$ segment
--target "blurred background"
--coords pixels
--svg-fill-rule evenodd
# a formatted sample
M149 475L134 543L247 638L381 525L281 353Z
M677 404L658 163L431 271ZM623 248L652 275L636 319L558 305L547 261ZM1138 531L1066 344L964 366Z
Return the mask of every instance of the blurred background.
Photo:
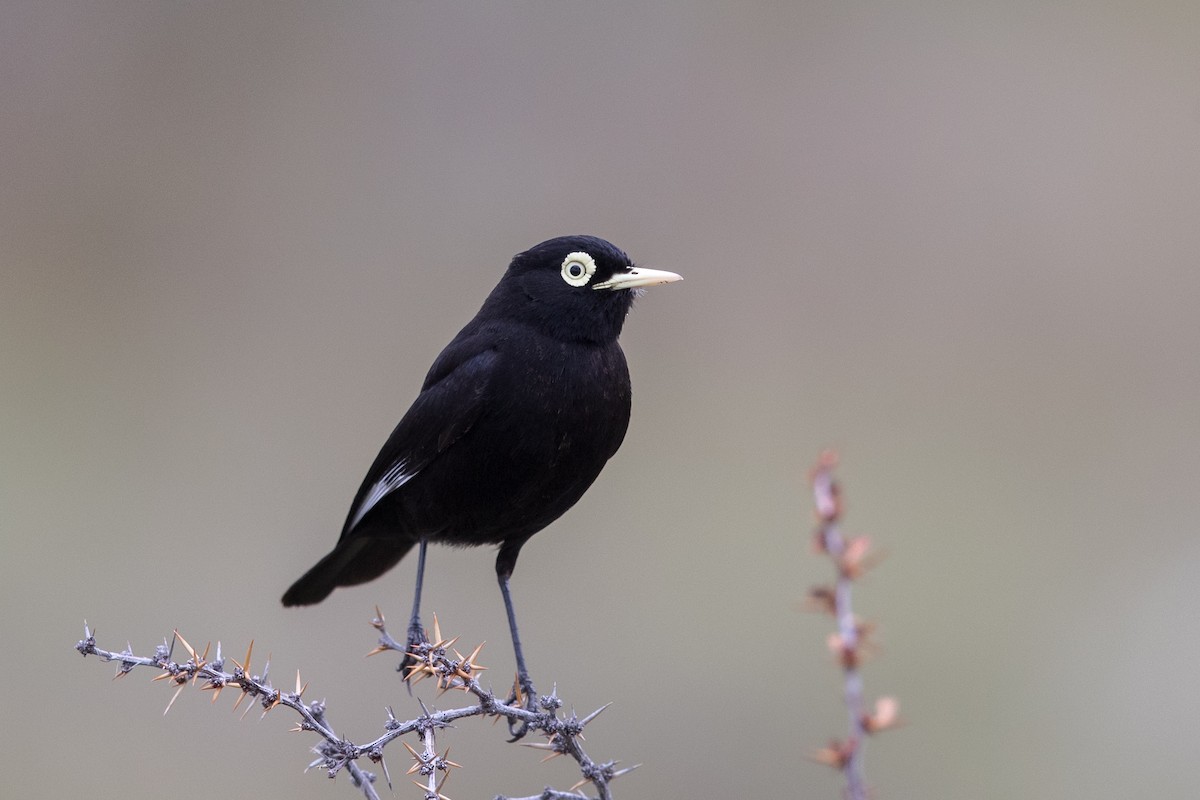
M384 658L366 660L375 603L403 630L414 564L308 609L282 609L279 594L333 544L359 481L440 349L474 313L514 253L553 235L588 232L614 240L640 263L686 276L640 300L622 336L634 379L634 418L624 447L579 506L525 548L513 584L534 679L582 711L614 702L587 734L591 755L645 766L616 785L618 797L840 796L840 776L805 757L845 730L838 672L823 644L830 621L800 611L806 589L829 578L829 564L810 553L811 505L803 477L822 447L841 451L850 532L869 534L889 556L857 589L856 610L880 625L878 657L864 671L868 695L898 695L907 727L870 742L866 770L879 798L1119 798L1193 793L1197 713L1200 421L1200 5L1168 2L862 3L48 3L11 1L0 7L0 597L7 721L0 736L6 795L355 797L347 782L304 773L311 737L289 734L289 712L237 722L231 699L187 691L164 718L170 690L143 671L112 684L112 667L74 654L86 617L105 647L148 653L171 629L239 655L250 640L284 686L300 671L340 732L362 742L381 732L386 704L405 717L419 713ZM490 549L431 551L424 607L480 656L498 690L514 669ZM457 800L570 787L575 765L505 744L502 730L471 720L440 739L464 765L444 789ZM391 748L397 797L413 797L400 747Z

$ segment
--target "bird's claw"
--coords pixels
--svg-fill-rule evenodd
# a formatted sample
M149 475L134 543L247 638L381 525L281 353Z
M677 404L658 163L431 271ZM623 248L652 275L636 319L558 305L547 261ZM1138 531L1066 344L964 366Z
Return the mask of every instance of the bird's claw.
M521 707L525 710L532 713L537 713L537 694L531 680L526 676L518 676L513 693L508 700L509 705L521 701ZM510 737L509 742L516 742L527 734L530 728L530 724L528 720L510 716L506 718Z
M419 621L414 619L408 627L404 656L398 668L402 673L404 682L410 694L412 693L412 679L414 675L413 669L418 663L421 649L428 646L428 638Z

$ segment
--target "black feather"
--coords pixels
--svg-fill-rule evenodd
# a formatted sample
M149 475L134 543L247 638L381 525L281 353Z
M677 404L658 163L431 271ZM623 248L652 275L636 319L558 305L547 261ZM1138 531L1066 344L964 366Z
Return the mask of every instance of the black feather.
M612 244L594 237L578 236L548 240L516 256L477 314L434 361L418 397L382 447L352 503L336 548L286 591L284 605L319 603L336 587L366 582L393 567L420 538L455 545L500 544L497 573L510 575L522 543L574 506L624 440L630 413L630 380L618 338L637 289L593 290L593 286L634 268L626 255ZM572 286L560 274L565 257L574 252L589 253L597 268L586 286Z

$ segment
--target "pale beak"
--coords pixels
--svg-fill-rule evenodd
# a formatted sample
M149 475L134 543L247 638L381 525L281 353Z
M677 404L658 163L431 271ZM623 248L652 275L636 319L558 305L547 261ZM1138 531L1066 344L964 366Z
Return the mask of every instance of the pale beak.
M641 287L664 284L682 280L682 276L672 272L636 267L630 267L626 271L614 274L609 280L595 284L591 287L596 290L605 289L609 290L630 289Z

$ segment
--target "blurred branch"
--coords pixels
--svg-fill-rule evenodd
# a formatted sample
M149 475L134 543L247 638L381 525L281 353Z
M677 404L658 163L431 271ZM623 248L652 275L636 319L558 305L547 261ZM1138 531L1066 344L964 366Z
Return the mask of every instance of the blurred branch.
M381 766L390 789L392 782L383 754L387 745L406 734L416 734L422 746L418 749L402 742L414 762L406 774L421 776L417 783L425 800L446 800L442 790L451 770L461 765L449 760L447 751L439 755L435 745L436 731L459 719L475 716L518 720L546 736L548 741L524 745L549 751L545 760L564 754L578 762L582 779L565 792L548 788L530 798L507 798L499 794L495 800L592 800L577 790L590 782L599 800L611 800L610 782L635 768L616 769L616 762L595 763L580 746L582 731L606 706L580 720L575 713L560 715L562 703L555 692L539 698L536 711L525 708L518 688L503 702L479 684L479 673L485 669L477 660L482 644L466 657L452 648L456 640L443 638L435 615L432 635L409 651L390 636L378 608L372 624L379 632L379 644L369 655L395 650L410 657L409 678L414 683L432 676L440 693L458 689L475 700L472 704L430 713L422 703L420 716L401 722L389 707L381 736L360 745L338 735L329 723L324 701L306 702L303 698L308 687L297 670L294 692L276 688L269 677L269 659L259 676L251 671L252 641L242 662L231 658L234 668L227 670L219 641L213 658L209 660L210 646L196 650L175 630L172 637L156 647L153 656L136 656L129 647L118 653L98 647L94 633L85 622L84 637L74 648L84 656L92 655L117 664L116 677L122 677L141 666L161 672L155 679L177 687L163 714L168 712L181 692L190 684L214 692L213 701L228 687L239 691L234 710L249 698L243 717L257 701L263 717L280 706L290 709L299 717L292 731L315 733L320 739L312 749L318 757L308 767L325 770L331 778L346 769L354 786L369 800L378 800L375 775L364 770L359 761L364 758ZM186 660L174 661L174 650L177 643L186 651Z
M815 754L814 759L843 771L847 786L846 795L851 800L867 800L868 793L863 759L865 736L898 725L898 703L894 698L884 697L878 700L873 714L865 710L863 682L860 668L870 645L869 639L874 626L856 618L852 606L852 584L878 561L871 551L871 542L866 536L846 537L839 528L843 510L840 486L832 475L838 460L835 452L823 452L810 474L818 526L814 535L815 550L829 556L836 568L836 579L833 585L819 586L810 591L809 599L811 606L832 616L836 622L836 632L830 635L828 643L843 669L843 696L848 716L848 737L844 740L834 740Z

